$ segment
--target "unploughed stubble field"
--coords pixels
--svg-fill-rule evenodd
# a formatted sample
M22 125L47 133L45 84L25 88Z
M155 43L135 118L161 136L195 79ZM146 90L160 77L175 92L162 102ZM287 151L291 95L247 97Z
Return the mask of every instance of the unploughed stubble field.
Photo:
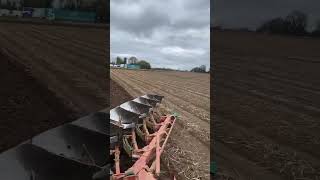
M228 32L210 31L213 33L212 60L214 67L213 82L214 106L215 110L213 119L214 127L214 137L215 145L213 149L214 158L217 162L219 171L217 179L320 179L320 81L319 77L320 61L320 39L313 39L305 37L284 37L275 35L259 34L247 32Z
M165 107L179 114L180 116L174 129L171 134L169 142L165 150L164 159L164 164L166 164L168 169L174 170L174 173L181 179L190 179L194 178L209 179L209 164L210 142L210 75L208 74L185 72L141 70L111 69L111 78L126 90L131 96L136 97L149 93L163 95L165 98L163 103Z

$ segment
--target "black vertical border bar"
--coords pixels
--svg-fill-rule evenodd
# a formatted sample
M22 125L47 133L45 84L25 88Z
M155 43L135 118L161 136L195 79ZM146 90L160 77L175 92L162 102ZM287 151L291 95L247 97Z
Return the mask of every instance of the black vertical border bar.
M110 96L111 92L110 83L110 45L110 0L104 0L106 1L107 9L106 7L107 13L106 18L107 34L106 32L107 40L108 42L106 43L107 47L105 47L107 52L107 57L105 65L106 67L106 77L107 93L106 91L107 100L106 105L107 103L107 111L109 111L110 107ZM106 117L107 125L107 130L109 130L109 132L107 132L108 136L107 137L107 151L108 157L107 162L109 162L111 161L110 156L110 135L109 137L110 131L110 124L109 117L110 116ZM107 163L106 168L106 172L109 173L110 171L110 165L109 167ZM108 113L109 115L109 112Z
M214 103L216 98L215 95L214 82L215 78L214 73L215 75L213 52L213 27L212 23L213 21L213 15L214 7L213 9L214 4L213 1L215 0L210 0L210 167L210 179L214 179L214 176L216 168L215 166L216 166L214 155L214 143L215 145L214 136L215 133L214 128L214 122L215 118L214 117L215 108L215 103Z
M106 105L107 103L107 108L110 109L110 90L111 92L110 85L110 45L111 47L110 40L110 0L105 0L108 7L107 8L107 25L106 23L107 29L107 35L106 33L107 39L107 44L106 42L107 47L105 47L107 52L107 59L105 60L106 72L107 73L106 75L107 95L107 100ZM109 124L109 119L108 122Z

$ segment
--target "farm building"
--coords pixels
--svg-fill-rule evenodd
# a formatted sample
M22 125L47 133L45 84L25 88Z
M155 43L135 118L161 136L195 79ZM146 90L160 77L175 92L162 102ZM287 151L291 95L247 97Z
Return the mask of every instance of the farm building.
M52 8L58 9L71 7L77 9L95 9L95 5L96 1L88 0L51 0L51 4Z
M54 20L67 21L71 21L88 22L95 22L96 18L96 12L92 11L81 11L75 10L57 9L50 9L50 11L53 15L54 16L53 18Z
M0 16L16 16L44 18L47 18L52 20L84 22L107 22L108 18L107 17L108 13L107 4L105 0L0 0Z
M10 16L21 17L22 15L22 11L15 10L1 9L0 10L0 15L3 16Z
M126 67L128 69L140 69L141 68L140 65L136 64L127 64Z
M23 4L22 5L22 0L1 0L0 3L0 15L3 16L10 16L21 17L22 15L22 11L18 10L22 8Z

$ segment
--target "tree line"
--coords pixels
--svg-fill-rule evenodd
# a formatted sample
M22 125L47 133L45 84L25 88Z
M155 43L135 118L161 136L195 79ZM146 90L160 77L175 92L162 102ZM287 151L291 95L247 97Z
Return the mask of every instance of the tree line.
M145 60L139 60L135 57L130 57L129 59L126 57L122 58L118 56L114 59L116 60L109 63L114 65L129 64L133 64L140 65L140 68L143 69L151 69L151 67L150 63ZM190 72L205 73L209 73L210 71L210 67L208 71L206 71L206 66L204 65L200 65L202 66L192 68L190 71ZM169 68L154 68L152 69L159 70L176 71L178 71L177 70ZM134 63L131 63L132 62Z
M122 58L118 56L118 58L117 56L115 62L111 62L111 64L115 64L119 65L124 64L129 64L129 60L133 62L131 63L130 64L139 65L141 69L151 69L151 67L150 63L145 60L139 60L135 57L130 57L129 59L126 57Z
M207 72L206 70L206 66L204 65L200 65L202 66L192 68L190 71L190 72L205 73L209 73L210 72L210 68Z
M258 32L270 33L279 34L284 34L302 36L310 35L313 36L320 36L320 20L318 20L314 29L310 32L309 33L307 29L308 23L308 15L300 11L294 10L285 17L284 18L280 17L274 18L269 20L265 22L259 27L255 30Z

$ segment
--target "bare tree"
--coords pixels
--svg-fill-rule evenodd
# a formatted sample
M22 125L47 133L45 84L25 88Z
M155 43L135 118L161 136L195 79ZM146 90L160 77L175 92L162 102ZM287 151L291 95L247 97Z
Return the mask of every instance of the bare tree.
M313 31L312 32L312 36L315 36L320 37L320 20L317 20L316 25Z
M307 29L306 31L307 25L307 16L305 13L298 11L294 11L284 18L284 19L279 17L277 18L272 19L262 24L257 30L259 32L279 33L284 34L303 35L307 34Z
M192 69L191 68L191 72L195 72L204 73L206 72L206 66L204 65L199 66L201 67L196 67Z
M288 15L285 19L286 25L287 23L288 32L291 34L301 35L306 34L307 20L307 15L305 13L298 11L294 11Z

